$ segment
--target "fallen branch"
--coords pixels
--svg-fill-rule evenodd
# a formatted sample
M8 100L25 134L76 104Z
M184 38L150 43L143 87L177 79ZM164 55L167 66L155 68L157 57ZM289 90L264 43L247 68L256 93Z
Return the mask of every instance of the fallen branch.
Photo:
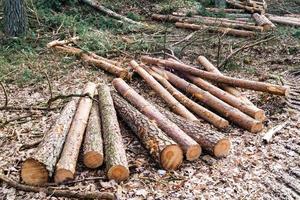
M6 126L8 124L12 122L19 121L19 120L27 118L32 116L34 114L31 113L29 114L28 114L24 116L20 116L14 117L5 121L1 124L0 123L0 128L2 128Z
M286 126L288 122L283 122L285 123L276 126L272 128L268 131L265 134L262 139L264 141L262 142L268 143L270 142L274 134L275 134L281 130Z
M109 192L92 192L80 191L64 190L55 188L43 187L37 187L26 185L21 184L11 179L6 176L0 171L0 180L1 180L11 187L15 188L15 189L28 192L32 192L39 193L41 192L51 196L62 197L80 199L108 199L112 200L116 198L114 194Z
M52 41L47 44L47 48L51 48L55 46L61 46L66 45L70 43L74 43L75 41L79 40L79 37L72 37L72 38L64 40L56 40Z
M101 12L102 12L113 18L120 20L121 20L128 23L133 24L140 26L145 26L144 24L130 19L119 14L101 5L100 2L99 2L95 0L83 0L81 1L100 11Z
M5 101L4 105L0 107L0 110L5 110L8 106L8 97L7 92L3 83L0 81L0 84L2 88L4 93Z
M94 101L98 102L99 101L95 99L88 93L84 94L75 94L63 95L59 95L49 99L47 103L50 109L51 104L56 101L62 99L66 99L74 97L87 97L93 100Z

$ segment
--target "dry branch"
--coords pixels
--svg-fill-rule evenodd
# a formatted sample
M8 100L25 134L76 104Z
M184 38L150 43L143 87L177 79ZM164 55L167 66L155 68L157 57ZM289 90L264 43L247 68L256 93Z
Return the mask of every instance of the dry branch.
M285 87L268 83L253 81L235 78L218 74L211 72L204 71L188 65L182 63L166 60L154 58L147 56L142 56L142 61L149 64L154 64L158 65L159 64L172 69L196 76L218 83L222 83L233 86L248 89L259 91L266 92L273 94L280 95L284 96L289 88Z
M129 101L135 106L144 114L152 120L154 120L158 127L163 130L166 134L180 145L184 152L187 160L195 160L200 156L201 152L201 148L199 144L198 144L175 124L159 112L156 108L129 86L126 82L119 78L113 79L113 85L120 94Z
M23 180L26 184L35 185L42 185L46 184L54 172L55 165L63 148L64 143L73 119L73 117L76 111L76 107L79 100L77 97L67 104L54 124L51 128L45 135L42 141L35 152L32 156L26 159L22 166L21 171L21 176Z
M116 199L114 194L109 192L97 192L99 191L92 192L80 191L76 191L65 189L60 189L52 187L37 187L26 185L21 184L11 179L4 175L0 171L0 180L4 182L11 187L15 188L15 189L28 192L32 192L39 193L41 192L51 196L62 197L80 199L107 199L111 200Z
M174 170L178 168L182 162L183 158L183 153L179 146L171 139L166 136L164 132L159 129L156 124L140 112L128 102L117 94L118 93L113 93L112 95L116 109L120 117L132 130L138 137L144 145L149 152L153 159L165 169L170 170Z
M195 85L188 82L172 73L165 70L160 69L156 68L153 67L152 69L160 74L166 78L174 85L178 88L194 96L203 103L207 105L215 110L219 113L233 122L238 125L249 131L254 133L258 132L262 130L262 123L258 121L253 119L247 115L243 113L237 109L222 101L211 94L201 89Z
M61 46L66 45L70 43L74 43L75 41L79 40L79 37L72 37L72 38L64 40L56 40L52 41L47 44L47 48L51 48L55 46Z
M268 143L270 142L274 134L275 134L285 127L286 126L288 122L283 122L285 123L276 126L272 128L264 134L263 139L262 137L263 142Z
M67 180L75 178L74 177L78 157L85 130L92 105L93 100L87 97L82 97L79 102L78 107L76 112L68 134L65 142L64 147L59 160L56 166L56 171L54 179L56 183L61 183ZM84 94L88 93L92 98L95 92L96 86L94 83L87 83L83 92Z
M111 96L110 89L107 85L101 84L98 89L99 101L99 105L101 116L102 125L103 133L103 137L105 153L105 158L107 174L108 179L112 179L118 182L125 180L129 177L129 171L128 164L120 130L116 112L114 105L113 100Z
M229 124L228 121L219 116L193 101L186 96L170 84L169 81L162 76L150 69L147 69L151 75L157 79L170 93L184 105L199 116L200 117L214 125L216 127L222 129L227 128Z
M160 107L159 106L160 111L172 121L176 124L185 132L189 135L196 141L200 144L202 148L210 154L216 157L223 157L228 155L230 151L231 145L231 144L230 140L223 135L223 133L219 132L208 127L201 123L193 122L187 120L168 111Z
M130 63L133 68L146 82L168 105L172 110L172 111L185 118L193 121L197 121L198 119L187 109L179 102L162 86L161 86L159 82L158 82L148 73L133 60Z
M84 152L83 157L83 161L85 165L86 166L90 168L96 168L102 165L103 161L103 144L101 127L101 123L99 114L99 110L98 103L94 101L91 110L88 122L86 129L85 137L83 147Z

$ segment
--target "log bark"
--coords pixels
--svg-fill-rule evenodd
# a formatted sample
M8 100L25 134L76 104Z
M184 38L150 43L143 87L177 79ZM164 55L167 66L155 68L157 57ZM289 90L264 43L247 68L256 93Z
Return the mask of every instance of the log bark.
M116 90L125 98L135 106L145 115L152 120L154 120L158 127L163 130L166 134L180 145L183 150L187 160L194 160L200 157L201 152L201 148L199 144L198 144L189 136L176 125L163 115L151 104L131 88L126 82L119 78L115 78L112 83Z
M129 176L129 171L127 159L125 149L123 143L117 116L112 97L111 98L110 88L106 85L99 85L98 91L99 97L99 101L101 117L102 124L104 145L105 153L105 158L107 174L108 179L112 179L119 182L126 180Z
M153 19L161 21L180 22L193 23L202 24L212 26L216 26L213 28L220 28L224 27L229 28L243 29L248 30L262 32L262 27L250 25L243 23L238 23L221 20L218 20L218 18L212 18L212 19L205 17L199 17L201 16L190 18L192 17L182 17L170 15L163 15L153 14L152 17Z
M208 80L218 83L222 83L233 86L248 89L259 91L266 92L277 95L281 95L284 96L288 92L288 88L286 87L281 86L268 83L253 81L235 78L213 73L214 72L207 72L185 64L161 59L154 58L147 56L142 56L141 60L145 63L152 64L158 64L183 72Z
M193 30L200 30L207 29L211 32L226 34L228 35L240 37L253 37L257 34L255 32L251 31L241 30L229 28L209 27L204 25L200 25L187 23L176 22L175 25L176 27L181 28Z
M188 78L193 81L196 85L208 91L215 96L221 99L231 105L237 108L255 119L259 121L264 121L266 117L264 111L260 109L255 106L235 88L222 84L221 83L221 87L229 93L224 93L224 97L223 95L221 95L224 91L210 84L208 85L203 79L193 76L188 75L187 78ZM221 72L211 63L203 56L199 56L198 59L199 63L205 67L207 71L209 71L213 72L217 74L221 74Z
M285 17L272 15L268 14L270 15L267 15L268 19L272 22L280 24L293 26L298 27L300 26L300 20L297 20L297 18Z
M188 82L172 73L165 70L160 69L153 67L152 68L152 69L162 75L174 85L178 88L192 95L200 101L215 110L223 116L227 118L231 121L243 128L251 132L255 133L261 131L263 127L262 123L258 121L253 119L247 115L243 113L237 109L222 101L208 92L201 89L195 85Z
M171 95L164 87L160 85L160 83L155 80L150 74L141 67L139 66L137 62L133 60L130 63L132 67L146 82L166 103L172 110L172 111L185 118L194 121L198 121L198 119L186 108Z
M255 12L259 13L263 13L265 12L264 9L263 9L260 7L256 8L258 7L255 7L244 5L241 3L234 0L226 0L226 2L234 7L241 9L243 9L251 13L255 13Z
M231 147L231 143L229 138L225 137L224 134L218 131L212 129L204 124L195 122L189 121L162 108L160 107L159 106L159 110L174 123L176 124L185 132L201 145L202 148L211 155L217 157L224 157L228 155L230 151Z
M74 178L76 167L78 157L85 130L88 120L93 100L88 97L81 98L68 134L65 142L64 147L59 160L56 166L56 171L54 179L56 183L60 183ZM90 82L86 84L83 94L89 94L93 98L95 91L96 85Z
M108 60L93 53L87 52L77 48L66 46L55 45L53 48L59 51L68 55L73 55L81 59L85 62L90 65L95 66L103 70L122 78L128 78L128 71L117 65L116 66L114 61L106 61Z
M45 135L42 141L38 146L37 149L33 155L26 159L24 163L22 164L21 173L22 180L27 184L32 185L43 185L47 183L49 179L53 174L56 163L63 148L63 146L74 116L79 98L74 98L65 106L60 115L49 131Z
M134 132L156 162L166 170L174 170L178 168L182 162L183 158L183 153L180 147L173 140L166 136L164 132L159 129L156 124L139 111L128 102L116 93L112 93L113 98L115 107L119 116L131 129Z
M95 0L82 0L83 2L100 11L111 17L116 19L121 20L128 23L133 24L140 26L144 26L144 24L130 19L119 14L114 12L111 10L101 5L100 2L99 2Z
M212 112L200 105L190 99L170 84L167 79L150 69L147 69L151 75L157 79L175 98L192 111L198 115L198 116L212 124L216 127L220 129L223 129L228 127L229 126L229 122L216 114Z
M261 15L257 13L255 13L252 15L255 20L257 25L260 26L262 26L265 31L268 31L275 28L276 27L265 15Z
M99 114L99 108L97 103L93 102L86 130L84 142L83 147L84 154L83 155L83 161L86 167L94 169L102 165L103 163L103 143L100 117Z
M44 193L46 194L46 195L58 197L62 197L78 199L107 199L112 200L116 199L115 195L112 193L108 192L104 192L94 191L96 192L77 191L65 189L60 189L52 187L37 187L26 185L21 184L11 179L4 175L0 171L0 180L4 182L11 187L16 188L14 189L23 191L27 192Z

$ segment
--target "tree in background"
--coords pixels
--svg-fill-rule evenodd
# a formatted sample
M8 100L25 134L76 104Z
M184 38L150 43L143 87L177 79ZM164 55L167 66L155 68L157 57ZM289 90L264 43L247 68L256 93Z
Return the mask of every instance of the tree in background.
M27 19L26 10L24 4L24 0L3 0L4 14L4 31L7 36L14 37L25 35L27 28Z

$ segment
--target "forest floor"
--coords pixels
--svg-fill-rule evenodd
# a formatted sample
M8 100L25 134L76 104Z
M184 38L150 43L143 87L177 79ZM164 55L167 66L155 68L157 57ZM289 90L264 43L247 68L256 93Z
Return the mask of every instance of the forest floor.
M5 87L8 95L8 106L16 109L0 110L0 168L6 175L15 180L20 181L20 167L25 158L35 152L35 146L25 147L41 140L46 132L59 114L60 110L40 110L28 109L19 110L15 108L44 107L51 96L73 93L88 81L110 83L114 77L96 68L84 64L72 57L66 57L46 48L46 43L56 39L62 39L77 35L82 39L76 44L82 48L124 63L124 67L128 67L128 61L134 58L138 60L140 55L148 54L161 55L163 49L172 47L174 54L184 62L197 65L196 58L200 55L204 55L215 64L222 60L230 53L230 49L235 49L252 40L199 32L190 40L174 46L171 45L186 37L192 32L177 29L171 24L159 24L150 20L149 15L153 12L169 12L183 6L190 7L196 5L195 1L177 1L170 4L166 1L154 4L147 1L131 1L123 8L120 1L104 1L105 5L131 18L142 20L152 25L149 29L143 30L121 24L117 21L103 16L83 4L68 5L50 12L46 9L37 11L30 3L30 34L24 39L4 39L0 31L0 80ZM130 130L122 125L122 131L131 173L128 180L118 184L105 178L104 167L96 170L88 170L82 164L80 155L75 179L84 181L61 187L77 190L91 191L98 190L115 192L119 199L300 199L300 119L289 112L284 98L251 91L242 91L257 106L266 111L267 118L262 133L252 134L233 125L224 132L232 140L232 149L228 157L218 160L204 153L199 160L192 162L185 161L177 171L166 172L158 167ZM278 78L286 71L300 66L300 29L284 26L279 26L271 35L277 36L272 40L240 52L224 67L220 69L223 73L231 76L280 84ZM64 199L45 195L44 193L31 193L18 191L0 182L0 199ZM137 75L128 83L150 102L166 107L163 101ZM295 1L268 1L269 13L280 14L288 12L300 13L300 5ZM262 143L262 136L268 129L287 121L288 123L273 139L269 144ZM5 102L4 92L0 88L0 106ZM51 107L62 106L68 100L56 102ZM96 181L83 180L89 177L100 177ZM218 48L221 52L218 58Z

